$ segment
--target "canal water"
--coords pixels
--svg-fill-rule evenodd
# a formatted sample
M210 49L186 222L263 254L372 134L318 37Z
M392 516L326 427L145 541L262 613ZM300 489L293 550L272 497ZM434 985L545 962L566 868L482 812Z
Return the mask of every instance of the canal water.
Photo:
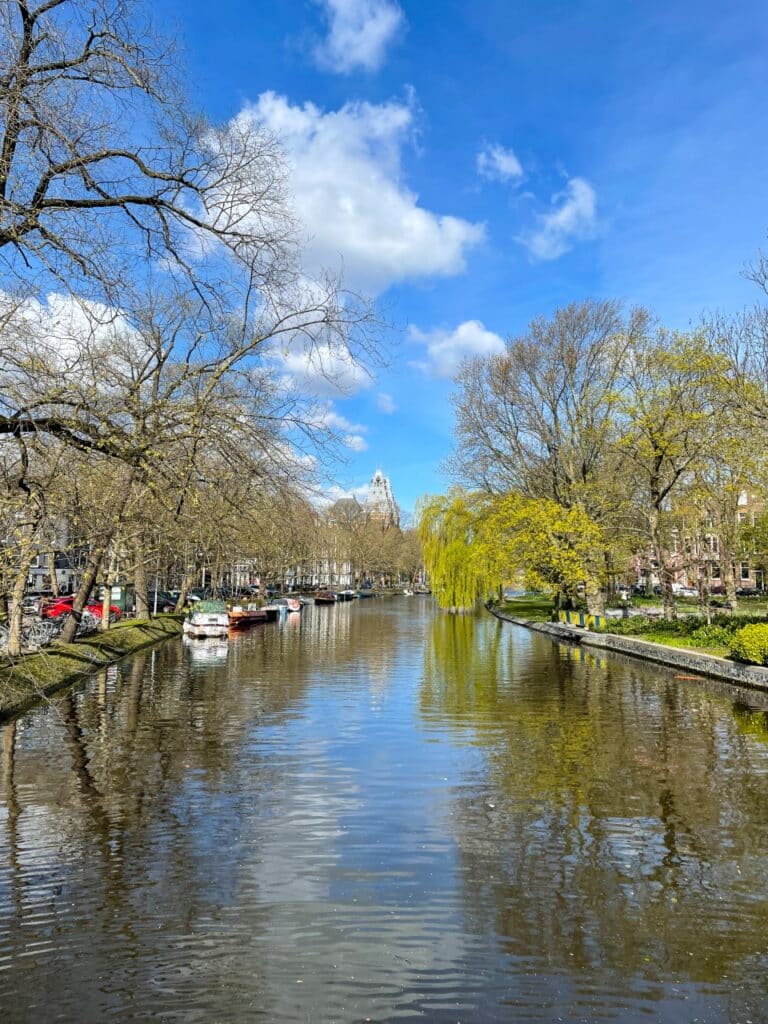
M430 599L405 597L315 608L223 643L173 641L94 676L86 684L0 728L3 758L0 791L0 1019L4 1022L239 1022L490 1021L763 1022L768 1017L768 717L760 700L627 660L602 660L487 616L454 619L437 613Z

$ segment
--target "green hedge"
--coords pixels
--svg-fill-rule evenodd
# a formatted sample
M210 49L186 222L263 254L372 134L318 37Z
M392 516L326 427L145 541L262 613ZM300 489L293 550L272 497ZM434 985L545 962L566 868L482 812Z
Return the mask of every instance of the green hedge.
M731 656L740 661L761 665L768 665L768 623L746 625L733 635L730 648Z
M720 615L712 616L711 625L707 626L703 617L696 615L677 618L673 620L666 620L662 617L631 616L625 619L605 619L602 627L597 632L631 636L636 635L675 635L695 638L698 643L708 646L728 646L734 632L749 624L766 624L766 616L742 616Z

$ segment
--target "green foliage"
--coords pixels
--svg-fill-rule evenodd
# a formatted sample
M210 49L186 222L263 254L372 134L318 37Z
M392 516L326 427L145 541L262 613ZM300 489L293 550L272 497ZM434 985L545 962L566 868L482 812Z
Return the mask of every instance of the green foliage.
M641 616L633 616L625 619L612 619L606 620L603 626L593 629L597 632L628 636L663 634L687 635L687 620L683 619L671 620ZM697 626L700 620L696 620Z
M488 564L496 564L498 576L518 575L522 577L527 587L534 590L556 590L574 594L579 584L586 583L588 587L596 585L595 565L602 548L602 537L600 529L579 504L568 509L553 500L528 498L516 493L510 493L495 500L484 517L477 542Z
M768 664L768 623L755 623L743 627L735 633L730 643L730 650L732 657L744 662L762 665Z
M690 638L696 646L709 647L729 647L732 641L734 633L733 629L726 626L712 624L708 626L704 625L695 630L690 634Z
M501 584L501 578L489 559L486 550L477 545L477 534L488 500L474 493L455 490L444 496L432 496L425 499L417 509L418 521L417 531L423 547L424 564L432 582L432 590L441 608L454 611L470 609Z
M575 593L580 583L596 590L597 578L594 568L602 550L601 531L581 506L567 508L550 499L531 499L514 492L492 499L479 493L454 490L449 495L426 498L419 508L418 533L423 545L425 565L432 579L434 592L441 607L453 609L470 608L481 598L490 595L506 578L522 579L529 589Z

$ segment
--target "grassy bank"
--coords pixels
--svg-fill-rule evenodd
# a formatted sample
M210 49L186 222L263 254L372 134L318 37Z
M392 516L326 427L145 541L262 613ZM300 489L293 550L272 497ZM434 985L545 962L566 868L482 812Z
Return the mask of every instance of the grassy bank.
M54 643L40 652L9 661L0 661L0 720L31 705L41 698L74 681L143 648L181 633L182 621L181 616L159 616L148 623L132 620L120 623L106 632L85 637L70 644Z
M541 595L527 595L522 597L510 599L498 606L498 610L512 616L538 622L547 622L551 620L553 612L553 602L549 596Z

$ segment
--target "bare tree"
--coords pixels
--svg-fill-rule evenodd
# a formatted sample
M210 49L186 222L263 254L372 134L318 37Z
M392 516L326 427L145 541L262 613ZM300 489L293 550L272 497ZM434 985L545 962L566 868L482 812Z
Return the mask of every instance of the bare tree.
M604 518L605 496L615 475L611 463L615 456L610 442L628 351L647 321L647 313L635 310L626 321L618 303L610 301L586 301L557 310L551 319L536 318L525 335L509 341L505 353L468 360L459 372L455 397L457 448L452 464L455 477L471 486L497 494L512 489L531 496L551 498L568 507L578 501L596 518Z
M190 268L205 247L217 244L244 261L260 283L269 279L294 241L294 226L286 208L283 166L274 137L262 128L240 122L217 128L189 112L176 74L172 51L143 19L143 8L130 0L44 0L36 2L2 0L0 14L0 247L7 276L46 284L53 276L61 285L116 302L127 280L135 276L136 259L171 260L178 268Z

